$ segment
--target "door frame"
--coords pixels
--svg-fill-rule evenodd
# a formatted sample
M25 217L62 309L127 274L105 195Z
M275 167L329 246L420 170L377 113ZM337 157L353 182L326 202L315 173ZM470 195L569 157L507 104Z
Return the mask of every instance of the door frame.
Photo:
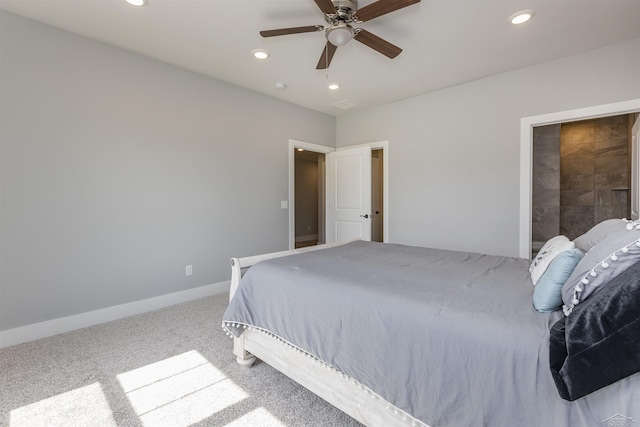
M332 147L315 144L297 140L289 139L288 144L288 189L289 231L288 244L290 250L295 248L295 155L294 150L301 148L305 150L325 154L335 151L337 150Z
M532 216L531 208L532 202L533 139L533 128L539 126L618 115L633 113L640 111L640 99L632 99L632 100L595 106L521 118L520 137L520 213L519 236L519 257L529 259L531 255L531 248L532 228L531 224Z
M631 192L629 200L630 204L630 219L639 220L639 202L640 178L639 180L640 168L640 116L638 116L632 126L631 135L631 152L628 154L631 158L631 179L630 192Z

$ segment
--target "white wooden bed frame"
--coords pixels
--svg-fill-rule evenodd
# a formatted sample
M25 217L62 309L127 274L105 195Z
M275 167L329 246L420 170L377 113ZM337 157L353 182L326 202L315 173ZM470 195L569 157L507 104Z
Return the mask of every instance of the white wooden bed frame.
M388 402L377 394L352 378L279 338L264 331L248 327L239 338L234 337L234 352L240 365L250 367L257 357L341 410L367 426L401 427L412 426L430 427ZM342 245L351 241L345 241L249 257L231 259L232 273L230 288L230 300L232 299L240 282L244 270L261 261L290 255L319 250Z

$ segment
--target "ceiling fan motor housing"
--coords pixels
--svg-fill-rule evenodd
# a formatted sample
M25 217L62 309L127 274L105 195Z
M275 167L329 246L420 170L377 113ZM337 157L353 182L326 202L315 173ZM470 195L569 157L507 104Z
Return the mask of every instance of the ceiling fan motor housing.
M351 9L351 10L355 11L357 9L358 3L357 5L357 0L331 0L336 9L345 8Z
M350 22L352 20L352 16L358 8L357 0L331 0L336 9L336 15L333 21L335 20L346 22ZM330 18L329 22L332 21Z

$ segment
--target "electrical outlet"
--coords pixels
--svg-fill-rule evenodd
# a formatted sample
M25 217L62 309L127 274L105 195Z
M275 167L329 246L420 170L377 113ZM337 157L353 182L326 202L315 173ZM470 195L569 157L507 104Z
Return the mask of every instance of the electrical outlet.
M191 276L193 273L193 266L191 265L187 265L186 268L186 276Z

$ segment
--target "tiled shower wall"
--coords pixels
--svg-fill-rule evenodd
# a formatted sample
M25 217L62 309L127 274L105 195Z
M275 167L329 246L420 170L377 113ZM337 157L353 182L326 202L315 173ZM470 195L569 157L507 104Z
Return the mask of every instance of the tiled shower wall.
M562 124L560 135L560 151L561 155L560 176L560 233L573 239L586 232L597 223L610 218L621 218L627 216L627 198L629 186L628 145L628 115L623 115Z
M532 229L533 249L536 253L542 244L552 237L559 235L560 225L560 124L536 127L533 131L533 162L532 197Z
M628 216L629 157L628 148L629 135L628 130L628 115L622 115L534 128L533 171L532 229L534 242L544 242L555 235L563 234L572 240L587 231L597 223L609 218L619 218Z

